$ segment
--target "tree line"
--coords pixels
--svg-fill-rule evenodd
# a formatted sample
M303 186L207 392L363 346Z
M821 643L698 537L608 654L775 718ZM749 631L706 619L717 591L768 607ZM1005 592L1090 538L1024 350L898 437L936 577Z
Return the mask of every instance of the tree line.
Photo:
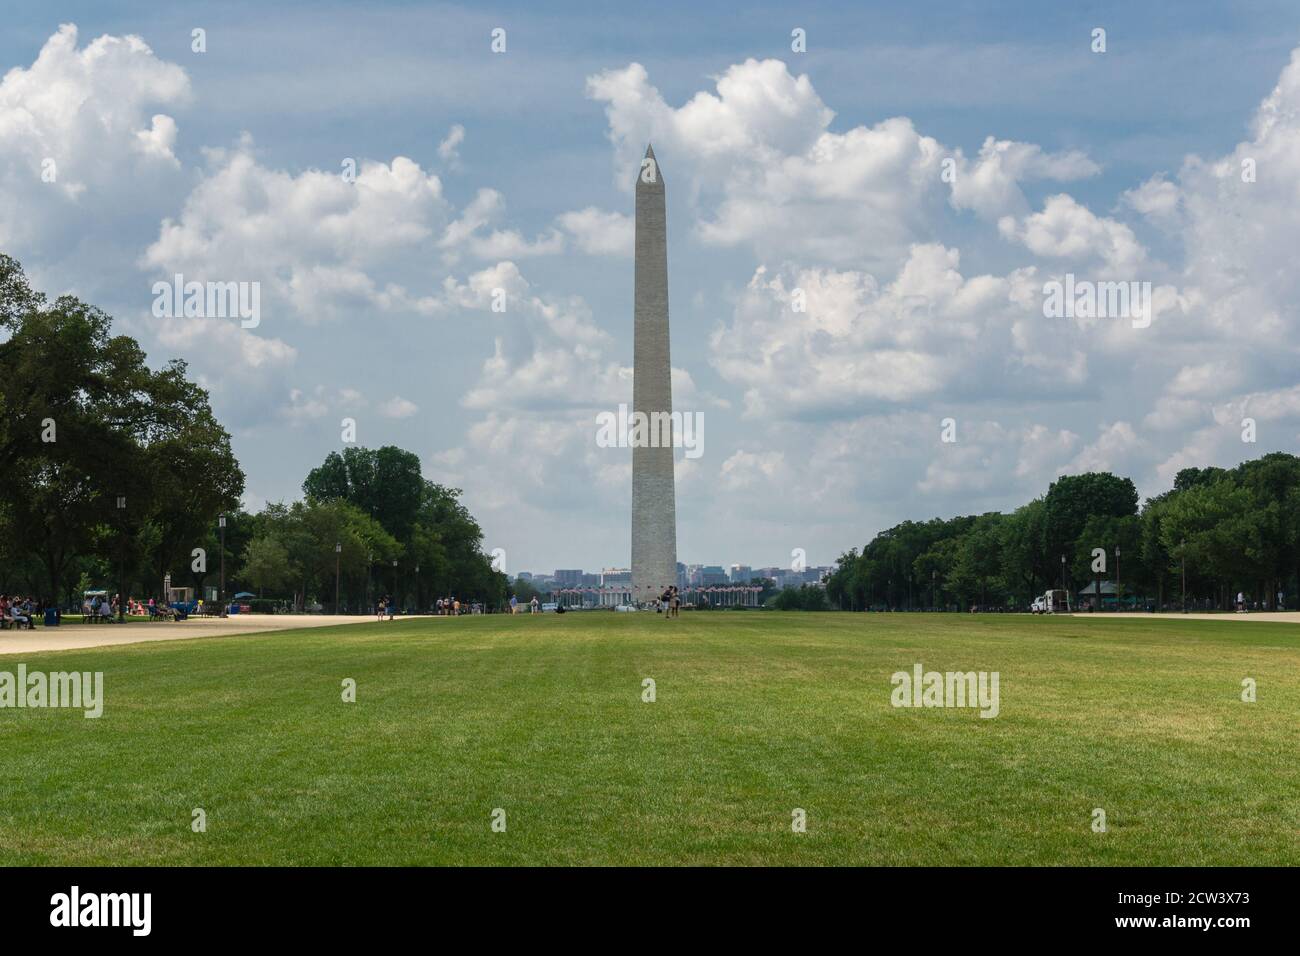
M0 329L6 334L0 354L0 590L34 596L46 602L72 603L81 584L90 580L119 589L141 579L161 581L166 571L190 562L193 549L211 542L216 515L235 508L244 488L244 475L230 448L230 436L213 415L206 391L188 379L186 363L177 359L154 371L134 338L112 334L110 316L68 294L51 301L31 287L17 261L0 254Z
M909 520L877 534L866 546L841 555L825 586L830 605L847 610L953 607L1022 608L1050 588L1078 590L1098 580L1116 585L1121 602L1156 607L1230 608L1237 593L1272 608L1280 591L1294 605L1300 576L1300 458L1279 451L1231 468L1185 468L1176 475L1173 488L1142 503L1132 480L1104 472L1060 477L1043 495L1009 513L994 512L921 522Z
M255 594L288 596L299 610L312 601L333 609L336 589L341 609L352 611L370 607L381 596L389 596L401 606L424 609L448 595L498 608L504 604L508 580L482 552L482 530L459 499L461 492L422 478L418 455L392 445L374 449L351 447L328 455L322 465L311 470L303 484L304 501L270 504L258 514L242 516L239 548L244 560L237 579Z
M481 551L482 531L459 499L460 492L423 479L417 455L394 447L333 452L305 478L303 501L270 504L254 515L241 509L245 478L231 448L230 435L212 413L207 392L188 378L186 362L174 359L155 371L133 337L113 334L110 315L69 295L51 301L31 287L18 261L0 253L0 386L0 591L67 606L79 604L81 591L93 585L137 597L158 596L169 572L174 587L194 587L199 594L216 585L224 566L226 597L243 589L287 606L334 605L337 582L338 603L356 611L383 593L408 606L425 607L444 594L501 605L507 582Z

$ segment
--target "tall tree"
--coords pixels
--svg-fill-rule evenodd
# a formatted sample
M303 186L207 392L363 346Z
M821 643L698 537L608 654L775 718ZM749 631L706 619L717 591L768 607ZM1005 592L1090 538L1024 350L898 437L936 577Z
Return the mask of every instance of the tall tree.
M1085 473L1063 476L1051 484L1045 498L1045 549L1050 559L1059 560L1059 556L1065 556L1067 560L1075 553L1078 540L1088 519L1094 516L1126 517L1137 514L1139 495L1131 479L1118 477L1109 473Z
M184 363L175 362L151 371L137 342L128 336L112 335L109 315L68 295L50 304L29 290L16 262L0 256L0 320L11 334L0 346L0 501L9 536L44 566L42 589L53 600L63 597L65 577L77 557L98 553L116 572L114 581L137 568L145 547L162 548L173 556L194 534L185 528L211 519L218 504L233 505L243 489L243 476L230 450L229 437L212 415L205 391L186 379Z
M351 503L379 522L388 532L401 541L408 540L420 508L425 485L418 456L395 446L384 446L378 449L349 447L341 453L331 452L322 465L312 470L303 483L303 491L308 498L316 501L342 500Z

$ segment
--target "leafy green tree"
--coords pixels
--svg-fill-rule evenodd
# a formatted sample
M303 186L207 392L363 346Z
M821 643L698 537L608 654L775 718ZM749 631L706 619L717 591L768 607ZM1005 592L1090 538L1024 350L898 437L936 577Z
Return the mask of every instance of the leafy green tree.
M288 551L283 542L273 535L266 535L249 541L244 553L244 579L257 589L259 597L263 597L268 589L274 594L286 589L295 576L295 571L290 561Z
M1286 453L1273 453L1256 460L1244 462L1235 469L1233 477L1250 494L1252 515L1259 533L1251 552L1262 578L1258 583L1258 589L1271 607L1282 582L1290 576L1300 562L1300 551L1297 547L1296 529L1300 518L1290 503L1300 488L1300 459Z
M1120 549L1121 586L1126 594L1136 593L1139 585L1149 580L1142 554L1142 520L1137 516L1116 517L1111 515L1095 515L1088 518L1077 540L1071 568L1071 579L1080 587L1098 582L1114 582L1116 563L1115 550ZM1098 548L1104 552L1100 561L1094 553ZM1104 571L1093 571L1094 564L1100 564Z
M1148 500L1141 516L1140 554L1151 583L1154 588L1157 607L1164 607L1179 581L1179 576L1175 573L1176 565L1173 554L1166 545L1163 530L1163 519L1167 501L1175 492L1171 491Z
M858 550L855 548L840 555L826 583L826 590L829 601L842 610L857 611L865 607L865 589L858 577L858 567L859 557ZM764 594L764 603L772 596Z
M786 588L777 593L773 600L773 606L778 610L825 611L832 609L828 600L826 592L821 586L804 584L796 588Z
M462 492L422 479L418 456L392 445L377 449L351 448L328 455L324 463L310 472L303 486L308 502L345 501L375 520L399 545L398 552L375 567L376 579L396 599L404 603L412 596L422 608L440 596L455 596L500 606L505 600L508 578L492 569L490 559L482 553L482 530L459 499ZM392 568L391 559L400 561L397 571Z
M29 291L15 262L0 259L0 320L11 335L0 346L0 499L4 524L14 539L43 565L42 594L63 596L68 575L79 557L95 553L110 563L114 586L129 591L150 550L158 566L176 561L196 545L197 530L213 518L220 507L234 507L243 489L243 475L230 450L229 437L212 415L205 391L186 379L186 365L173 361L157 371L150 369L137 342L128 336L112 335L109 315L68 295L50 304ZM160 583L161 573L147 577Z
M1247 587L1259 578L1263 567L1259 560L1262 520L1252 509L1252 499L1248 490L1238 486L1229 478L1223 478L1211 484L1196 484L1169 498L1165 504L1161 532L1163 548L1178 560L1186 559L1190 582L1202 593L1209 592L1219 606L1229 606L1233 587L1243 585Z
M1096 516L1126 517L1137 514L1139 497L1136 487L1131 480L1106 473L1086 473L1063 476L1051 484L1045 498L1045 551L1050 556L1065 556L1068 560L1076 553L1079 539L1089 518ZM1080 583L1076 577L1071 583L1072 587Z
M374 450L355 446L328 455L324 463L310 472L302 486L308 499L318 501L341 500L349 502L376 520L383 528L400 541L408 541L422 504L425 487L418 456L395 446L385 446Z
M1000 526L1004 516L996 513L981 515L960 538L955 539L946 583L949 590L958 595L963 605L977 604L985 606L990 604L989 597L990 591L997 596L995 604L1004 606L1006 602L1002 563Z
M1053 571L1048 560L1046 548L1046 505L1043 498L1037 498L1008 515L1000 526L1003 569L1002 576L1008 590L1012 592L1020 605L1027 605L1046 590Z

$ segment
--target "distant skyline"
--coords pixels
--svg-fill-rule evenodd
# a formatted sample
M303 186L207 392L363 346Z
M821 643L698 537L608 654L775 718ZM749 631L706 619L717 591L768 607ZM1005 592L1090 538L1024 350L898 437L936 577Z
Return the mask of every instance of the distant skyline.
M1300 272L1300 10L1294 4L1048 7L1027 2L918 9L915 4L757 6L745 15L686 2L593 11L589 4L418 5L127 3L8 4L0 46L0 244L46 293L72 292L108 311L157 364L180 356L208 389L247 475L246 507L299 497L306 472L340 447L345 418L363 446L399 445L420 455L426 477L457 488L510 570L627 566L632 452L597 443L597 417L631 401L633 181L647 141L667 171L674 409L702 415L699 455L677 454L677 559L784 567L797 547L819 566L901 520L1010 509L1042 493L1058 474L1107 469L1133 478L1144 496L1164 491L1182 466L1228 465L1300 444ZM258 284L260 321L154 315L154 285L174 279ZM1044 313L1045 284L1150 283L1150 321Z

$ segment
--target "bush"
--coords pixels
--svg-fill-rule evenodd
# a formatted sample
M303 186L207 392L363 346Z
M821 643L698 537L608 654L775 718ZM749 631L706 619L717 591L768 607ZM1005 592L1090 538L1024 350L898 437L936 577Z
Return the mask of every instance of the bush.
M812 585L802 585L798 588L787 588L778 593L773 602L776 609L783 610L826 611L830 609L824 588Z

